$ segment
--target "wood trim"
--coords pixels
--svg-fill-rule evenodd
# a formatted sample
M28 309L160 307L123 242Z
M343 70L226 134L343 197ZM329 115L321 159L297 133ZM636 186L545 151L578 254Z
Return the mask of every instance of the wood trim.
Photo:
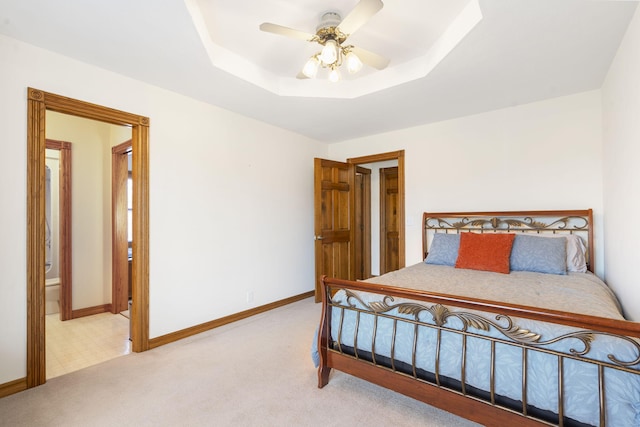
M355 232L356 236L354 244L356 263L356 280L371 278L371 174L371 170L360 166L356 166L356 175L355 196L356 200L354 208L355 214Z
M68 320L72 318L72 291L73 287L72 270L72 237L73 233L72 228L72 164L71 143L65 143L61 150L61 164L62 168L61 172L62 192L63 196L60 201L60 216L63 220L60 224L61 230L60 253L68 256L61 256L61 280L60 301L62 310L61 313L61 320Z
M26 380L27 387L32 387L45 383L46 379L44 354L45 348L45 251L44 244L46 233L43 219L45 214L45 174L44 170L45 160L45 121L46 109L43 98L30 90L27 102L27 260L27 374Z
M405 161L404 150L398 152L398 193L399 201L398 206L399 236L399 268L402 268L406 266L405 258L406 256L406 245L405 241L406 237L405 223L406 225L405 212Z
M27 381L25 377L2 384L0 384L0 398L1 398L23 391L27 389Z
M133 238L132 247L132 306L130 315L131 321L131 334L132 348L134 352L141 352L149 349L149 204L149 126L133 126L132 131L132 163L133 191L132 234Z
M72 319L94 315L113 311L111 310L112 304L105 304L91 307L88 307L72 311Z
M50 139L45 139L46 147L46 149L59 150L67 149L71 149L71 144L70 142L54 140Z
M45 326L45 251L43 242L45 237L44 215L45 199L44 195L45 175L45 129L46 111L49 110L119 125L131 126L132 134L134 162L133 166L134 182L134 238L136 242L133 247L134 263L133 286L136 297L133 302L131 322L133 352L148 350L148 329L149 259L148 255L149 225L148 181L149 177L149 118L49 93L33 88L27 88L27 356L27 374L26 381L28 389L46 382Z
M28 99L46 105L46 110L54 111L62 113L113 124L127 126L149 126L149 119L145 117L91 103L70 98L32 88L28 88Z
M357 165L397 159L398 163L398 193L399 203L398 210L399 232L399 267L402 268L406 266L406 250L405 209L405 150L397 151L357 157L347 159L347 163L351 163Z
M384 153L369 155L359 157L349 158L347 159L347 163L352 163L357 165L371 163L379 162L383 161L394 160L404 156L404 150L397 151L389 152Z
M218 319L164 335L149 340L150 348L157 347L213 329L231 323L280 307L315 296L315 291L310 291L287 298L237 313Z

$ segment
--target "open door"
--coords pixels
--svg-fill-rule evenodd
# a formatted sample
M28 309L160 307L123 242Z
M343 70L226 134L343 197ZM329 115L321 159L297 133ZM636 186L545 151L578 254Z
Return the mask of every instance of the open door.
M314 162L314 218L315 262L316 274L315 297L316 302L321 301L320 288L320 276L325 275L336 278L355 280L355 253L353 245L355 240L355 214L354 210L355 202L355 164L345 163L316 158Z
M128 140L112 148L112 302L111 306L113 314L119 313L128 309L129 298L131 297L131 278L129 272L131 264L129 260L128 227L128 192L127 188L129 176L128 156L132 149L132 141Z
M354 208L355 214L355 239L354 243L355 259L355 280L364 280L371 277L371 174L371 170L360 166L356 166L355 185L355 204Z
M398 207L399 203L398 180L398 167L380 168L380 275L399 269L399 230Z

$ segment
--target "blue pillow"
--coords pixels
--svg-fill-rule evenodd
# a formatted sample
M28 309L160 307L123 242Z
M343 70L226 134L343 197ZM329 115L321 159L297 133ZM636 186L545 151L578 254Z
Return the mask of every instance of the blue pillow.
M566 274L567 269L566 260L566 238L549 238L537 236L523 235L517 234L514 240L510 257L510 269L513 271L527 271L562 275Z
M426 260L424 261L428 264L432 264L454 266L457 260L460 241L460 234L435 233L433 237Z

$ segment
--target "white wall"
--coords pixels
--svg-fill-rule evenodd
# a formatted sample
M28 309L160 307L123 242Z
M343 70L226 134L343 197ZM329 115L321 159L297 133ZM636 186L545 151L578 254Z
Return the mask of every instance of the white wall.
M534 103L358 139L330 145L329 152L333 160L405 149L406 199L406 265L421 262L421 212L509 210L572 209L594 208L596 248L602 240L602 140L600 91L593 91ZM603 250L596 253L596 272L602 277L604 271Z
M313 241L313 157L327 157L326 145L299 135L136 81L0 35L0 117L3 134L3 154L0 158L0 181L12 184L0 186L2 236L0 246L0 384L24 377L26 372L26 88L30 87L150 117L150 337L155 337L257 306L309 291L314 289Z
M640 156L640 8L635 14L609 71L602 89L603 102L604 190L606 271L606 280L621 299L628 317L636 321L640 321L640 287L639 254L637 243L640 239L640 229L636 225L637 214L640 210L640 170L638 163Z

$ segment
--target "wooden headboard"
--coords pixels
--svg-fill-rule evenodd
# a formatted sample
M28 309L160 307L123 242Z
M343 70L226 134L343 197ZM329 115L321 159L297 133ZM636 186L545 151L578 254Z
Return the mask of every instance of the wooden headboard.
M584 210L549 210L527 211L479 212L464 212L432 213L424 212L423 217L423 255L425 259L433 234L438 232L451 233L457 233L468 231L484 233L491 232L505 232L535 234L575 234L580 236L587 247L586 258L588 271L594 272L593 223L592 209Z

